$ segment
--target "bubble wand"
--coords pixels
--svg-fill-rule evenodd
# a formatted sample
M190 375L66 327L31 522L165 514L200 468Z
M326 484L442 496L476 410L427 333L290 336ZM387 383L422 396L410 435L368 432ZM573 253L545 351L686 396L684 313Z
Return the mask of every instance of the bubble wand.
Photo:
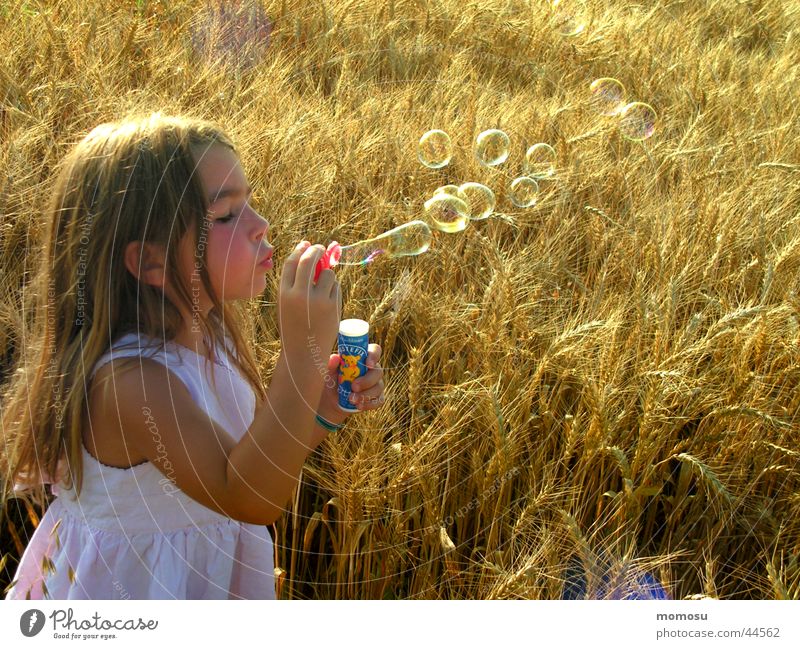
M315 270L314 281L316 281L323 270L331 268L337 265L364 266L371 263L379 257L383 256L389 258L418 255L428 250L432 239L432 233L428 224L420 220L414 220L386 232L374 238L363 240L347 246L342 246L337 242L331 242L317 263Z

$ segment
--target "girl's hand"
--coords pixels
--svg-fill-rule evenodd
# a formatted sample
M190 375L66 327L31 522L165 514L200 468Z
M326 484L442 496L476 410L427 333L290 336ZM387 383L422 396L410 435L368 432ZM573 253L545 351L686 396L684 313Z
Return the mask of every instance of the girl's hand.
M325 248L320 245L312 245L304 241L290 254L284 265L280 283L278 299L278 314L283 352L293 372L299 372L304 368L312 368L311 374L320 382L320 372L313 372L313 366L321 362L314 350L329 349L334 345L338 333L341 305L340 287L333 271L323 271L317 282L313 282L314 269Z
M353 382L352 389L351 401L360 411L376 409L385 403L383 369L379 362L383 350L380 345L373 343L368 345L368 354L365 363L367 367L367 372ZM338 370L341 357L337 354L331 354L328 363L328 374L318 410L319 414L332 423L339 424L344 422L349 415L338 408Z

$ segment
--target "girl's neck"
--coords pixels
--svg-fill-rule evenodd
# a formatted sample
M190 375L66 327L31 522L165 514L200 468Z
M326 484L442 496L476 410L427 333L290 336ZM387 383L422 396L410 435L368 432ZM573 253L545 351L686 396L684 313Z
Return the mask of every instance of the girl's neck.
M194 332L190 330L182 329L172 341L183 346L200 355L205 357L209 357L209 353L204 343L203 339L202 332ZM212 356L211 360L213 361L213 350L211 350Z
M173 340L174 342L187 348L196 353L213 361L215 360L214 355L215 350L207 350L203 337L203 333L196 321L192 316L182 311L184 317L183 326L179 329L177 334ZM204 317L209 317L209 309L203 312Z
M210 355L203 341L202 335L194 336L186 336L185 334L176 336L173 342L192 350L192 351L213 361L213 350L211 350Z

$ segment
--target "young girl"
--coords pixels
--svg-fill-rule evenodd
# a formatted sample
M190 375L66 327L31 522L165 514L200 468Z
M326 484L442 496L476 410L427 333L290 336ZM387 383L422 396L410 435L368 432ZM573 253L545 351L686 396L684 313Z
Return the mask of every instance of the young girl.
M0 463L4 497L34 493L40 505L45 503L47 483L55 496L25 550L6 599L274 598L273 544L267 529L280 515L296 484L304 461L329 432L343 425L347 415L337 407L337 354L319 358L319 349L330 350L337 340L341 293L333 271L326 270L313 282L314 267L325 248L302 241L284 261L277 301L282 348L268 391L261 385L255 362L243 334L246 310L240 303L261 293L273 264L267 222L248 203L251 192L230 139L209 122L157 114L96 127L67 156L55 187L41 268L33 283L35 331L24 333L22 358L4 393L1 424L5 436ZM370 345L366 374L356 382L354 400L359 409L379 408L384 401L379 345Z

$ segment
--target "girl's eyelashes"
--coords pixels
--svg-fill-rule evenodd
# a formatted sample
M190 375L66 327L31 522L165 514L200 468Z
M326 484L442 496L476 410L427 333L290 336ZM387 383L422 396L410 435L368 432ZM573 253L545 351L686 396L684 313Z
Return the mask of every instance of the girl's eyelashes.
M243 212L245 208L243 207L234 212L233 210L226 215L215 219L215 222L227 223L238 216Z

